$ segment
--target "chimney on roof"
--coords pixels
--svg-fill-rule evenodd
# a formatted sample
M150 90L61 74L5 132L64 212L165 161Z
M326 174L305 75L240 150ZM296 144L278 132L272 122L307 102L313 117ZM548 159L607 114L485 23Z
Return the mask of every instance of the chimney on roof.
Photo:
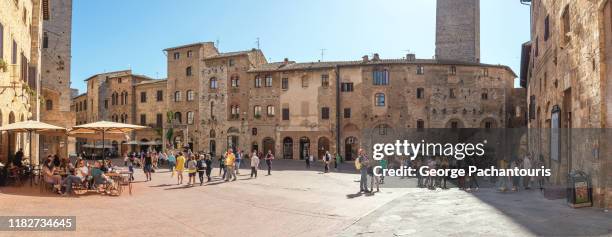
M380 59L379 54L378 53L374 53L373 56L373 61L379 61Z
M362 58L362 61L365 63L369 62L369 58L368 55L364 55Z
M416 58L415 54L411 53L406 55L406 60L409 61L415 61L416 59Z
M288 58L284 58L283 64L286 65L289 63L289 59Z

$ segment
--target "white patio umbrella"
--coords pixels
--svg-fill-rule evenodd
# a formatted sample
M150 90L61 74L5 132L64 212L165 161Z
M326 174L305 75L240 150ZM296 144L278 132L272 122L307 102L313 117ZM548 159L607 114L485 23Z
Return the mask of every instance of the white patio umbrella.
M98 122L90 123L76 126L75 125L69 133L73 135L80 134L90 134L101 133L102 137L103 142L107 133L113 134L121 133L125 134L134 130L146 128L145 126L134 125L130 124L121 123L105 121L100 121ZM105 152L102 152L102 159L105 160ZM104 142L102 148L104 151Z
M29 121L18 122L6 125L7 126L0 127L0 131L17 132L27 132L29 137L30 144L29 145L29 158L30 170L32 167L32 134L35 132L39 133L50 132L65 131L66 129L62 127L57 126L41 122L40 121L28 120Z

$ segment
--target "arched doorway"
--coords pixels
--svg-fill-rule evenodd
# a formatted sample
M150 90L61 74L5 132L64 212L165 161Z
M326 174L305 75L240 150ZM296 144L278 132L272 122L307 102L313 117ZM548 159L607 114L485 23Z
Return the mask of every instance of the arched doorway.
M227 132L228 133L227 142L227 149L233 149L235 152L236 150L236 149L239 145L239 138L237 134L239 133L239 129L234 127L230 127Z
M330 150L330 142L328 138L326 137L320 137L318 141L318 155L319 159L322 159L324 156L326 152Z
M288 137L285 137L283 140L283 159L293 159L293 142L292 138Z
M211 151L209 151L212 157L215 157L216 155L216 141L214 140L210 140L209 143L209 150Z
M275 154L275 144L273 139L269 137L265 137L262 142L263 151L266 155L268 151L272 151L272 154Z
M299 153L301 161L310 156L310 139L307 137L304 137L300 138L299 149Z
M448 128L455 129L464 128L464 126L463 122L457 119L452 119L447 122L445 127Z
M348 161L350 160L354 160L357 156L358 142L357 138L350 136L352 137L347 137L345 140L345 155L344 159Z

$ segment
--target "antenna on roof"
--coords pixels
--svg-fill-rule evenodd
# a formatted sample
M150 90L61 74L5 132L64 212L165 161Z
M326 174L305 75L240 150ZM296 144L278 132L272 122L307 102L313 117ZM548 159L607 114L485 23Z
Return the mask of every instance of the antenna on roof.
M215 47L218 49L219 48L220 40L218 36L215 42Z
M320 61L323 61L325 53L325 51L328 49L323 48L319 50L321 50L321 57Z
M255 41L257 48L258 49L260 49L260 39L258 36L256 39L256 43Z

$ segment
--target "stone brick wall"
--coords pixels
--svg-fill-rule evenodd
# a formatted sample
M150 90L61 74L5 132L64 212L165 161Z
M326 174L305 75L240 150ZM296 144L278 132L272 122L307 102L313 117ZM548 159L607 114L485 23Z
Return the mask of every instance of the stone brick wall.
M440 59L455 60L469 62L480 62L480 17L479 0L437 0L436 25L436 58Z

